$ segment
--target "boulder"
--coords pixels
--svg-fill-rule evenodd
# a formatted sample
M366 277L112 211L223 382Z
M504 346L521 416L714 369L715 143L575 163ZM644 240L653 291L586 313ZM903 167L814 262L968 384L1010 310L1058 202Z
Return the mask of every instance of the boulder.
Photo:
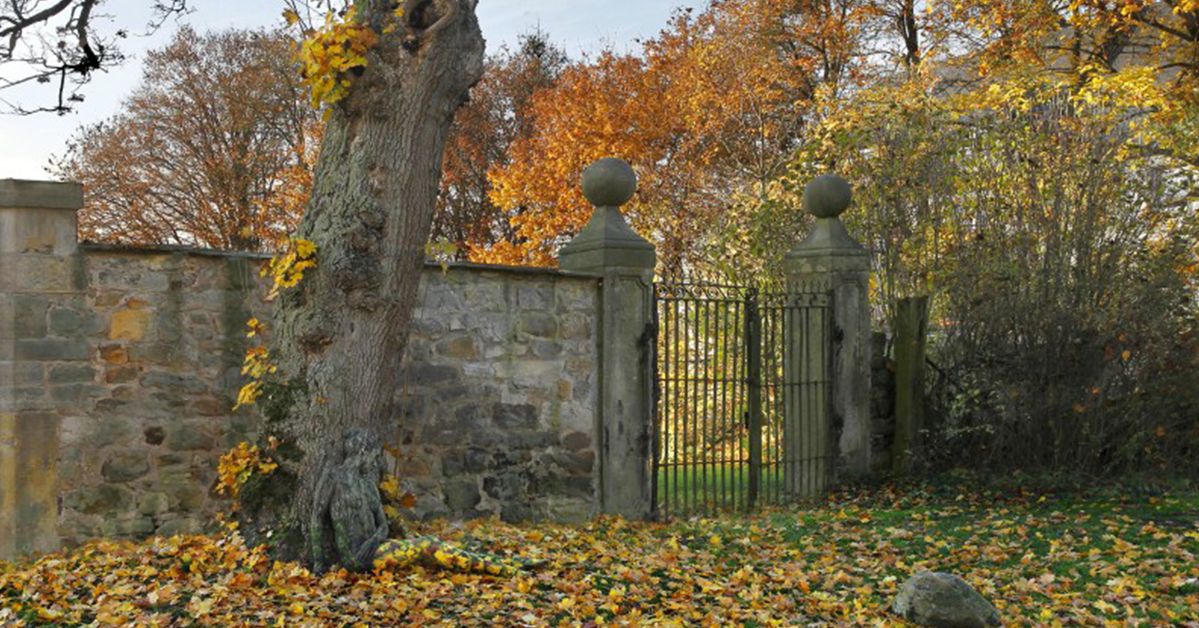
M961 578L952 574L936 572L921 572L914 575L901 585L892 606L895 613L916 624L938 628L982 628L1002 625L997 609Z

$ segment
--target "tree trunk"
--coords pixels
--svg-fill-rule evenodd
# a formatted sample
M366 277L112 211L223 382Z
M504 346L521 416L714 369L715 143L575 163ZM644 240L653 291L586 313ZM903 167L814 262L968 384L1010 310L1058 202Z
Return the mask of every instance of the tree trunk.
M380 36L345 99L332 106L315 172L310 201L296 236L317 244L317 267L307 271L299 287L282 291L275 309L272 353L282 375L295 386L277 410L264 410L268 420L267 432L284 442L281 471L290 470L290 484L277 505L259 505L258 523L291 540L280 544L281 555L305 560L320 570L336 564L352 569L366 569L387 528L377 488L382 460L382 441L396 433L398 414L394 401L439 184L444 140L453 115L483 71L483 41L474 10L476 0L407 0L402 20L404 27L388 31L395 3L381 0L359 0L358 14Z

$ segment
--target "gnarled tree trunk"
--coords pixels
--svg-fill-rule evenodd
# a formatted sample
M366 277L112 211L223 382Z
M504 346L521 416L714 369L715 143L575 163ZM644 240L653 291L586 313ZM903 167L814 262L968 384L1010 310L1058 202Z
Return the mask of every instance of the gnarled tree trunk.
M285 443L283 470L291 470L291 483L274 505L259 504L257 522L289 538L280 549L321 569L337 564L353 569L366 568L386 528L378 492L382 440L394 433L398 415L394 400L439 183L443 145L453 114L483 70L483 41L474 11L476 0L407 0L400 29L387 29L394 21L395 1L358 0L358 15L380 35L361 74L354 78L347 98L333 105L315 173L310 203L296 235L317 244L317 268L308 270L299 287L283 291L276 305L272 352L282 375L297 386L266 429Z

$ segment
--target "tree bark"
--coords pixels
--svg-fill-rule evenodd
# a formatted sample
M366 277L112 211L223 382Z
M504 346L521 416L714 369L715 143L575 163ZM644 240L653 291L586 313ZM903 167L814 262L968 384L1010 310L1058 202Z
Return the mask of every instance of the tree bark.
M283 555L304 560L321 570L336 564L353 569L369 568L364 545L381 541L374 523L382 509L377 491L383 442L396 432L398 413L394 402L439 184L443 147L452 116L483 71L483 41L474 10L477 0L407 0L401 28L388 30L396 3L382 0L359 0L357 13L380 36L364 70L354 78L347 98L333 105L316 167L310 201L296 236L317 244L317 267L308 270L299 286L282 292L276 304L272 352L282 375L295 386L280 412L268 412L267 432L285 443L281 470L295 483L280 504L261 506L257 521L288 539L278 547Z

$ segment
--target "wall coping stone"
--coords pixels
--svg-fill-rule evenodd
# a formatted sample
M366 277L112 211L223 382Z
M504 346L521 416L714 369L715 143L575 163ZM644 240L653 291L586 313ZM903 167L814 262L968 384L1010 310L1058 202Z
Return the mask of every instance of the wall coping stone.
M82 187L80 183L14 179L0 179L0 207L6 208L79 210L83 205L83 196Z
M81 253L102 253L144 255L158 255L177 254L201 257L245 258L256 260L269 260L272 254L246 251L238 251L179 245L165 245L139 246L85 242L80 244L79 248ZM444 267L450 271L496 272L507 274L517 274L587 280L601 280L601 275L595 273L581 272L549 267L522 266L455 261L446 263ZM424 264L425 270L442 270L443 263L427 260Z

